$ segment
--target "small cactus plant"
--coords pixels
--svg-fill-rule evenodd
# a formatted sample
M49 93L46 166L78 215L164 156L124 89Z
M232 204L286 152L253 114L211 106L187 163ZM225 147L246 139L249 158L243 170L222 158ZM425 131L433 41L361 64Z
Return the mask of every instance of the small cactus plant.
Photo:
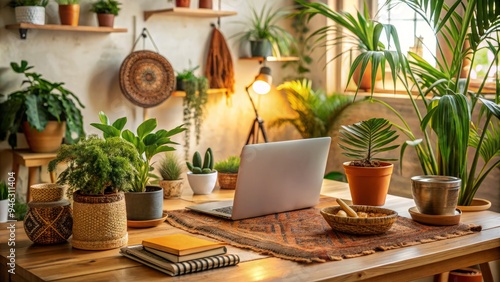
M208 148L205 153L203 163L202 162L201 154L197 151L195 152L193 156L192 163L190 162L186 162L186 164L189 170L194 174L208 174L214 172L214 160L213 153L211 148Z

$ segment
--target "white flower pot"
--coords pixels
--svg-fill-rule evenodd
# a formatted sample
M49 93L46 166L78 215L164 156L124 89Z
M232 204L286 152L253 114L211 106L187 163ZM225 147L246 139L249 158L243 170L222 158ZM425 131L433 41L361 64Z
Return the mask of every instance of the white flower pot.
M196 194L208 194L212 193L212 192L215 187L215 186L217 179L217 171L214 172L209 174L194 174L191 172L187 172L187 176L189 184L195 195Z
M8 218L8 208L9 200L7 199L3 200L0 200L0 223L4 223L7 222Z
M16 20L19 23L28 23L40 25L44 25L45 23L45 7L37 6L19 6L15 8L15 12Z

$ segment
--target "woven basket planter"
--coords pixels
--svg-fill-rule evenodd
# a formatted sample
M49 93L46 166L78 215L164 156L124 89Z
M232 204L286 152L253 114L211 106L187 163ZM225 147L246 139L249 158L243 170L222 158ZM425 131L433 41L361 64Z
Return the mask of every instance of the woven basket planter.
M73 207L73 219L74 217L72 244L73 248L88 250L103 250L117 248L127 245L128 240L126 211L124 192L96 196L82 195L76 192L72 195L74 200Z
M30 186L30 191L32 198L32 202L49 202L60 201L63 197L64 190L64 186L55 184L47 183L42 183L40 184L35 184Z
M37 6L19 6L15 8L15 13L16 21L19 23L28 23L40 25L44 25L45 23L45 7Z
M235 189L236 187L237 180L238 174L236 173L223 173L219 172L218 175L218 182L221 189Z
M182 194L184 185L184 181L183 179L179 179L177 180L160 180L159 182L159 186L163 188L163 196L165 199L174 198L179 198Z
M68 200L59 200L61 201L49 202L33 202L28 203L29 208L24 219L24 229L29 239L35 243L44 245L65 243L72 233L73 218L72 217L70 204Z

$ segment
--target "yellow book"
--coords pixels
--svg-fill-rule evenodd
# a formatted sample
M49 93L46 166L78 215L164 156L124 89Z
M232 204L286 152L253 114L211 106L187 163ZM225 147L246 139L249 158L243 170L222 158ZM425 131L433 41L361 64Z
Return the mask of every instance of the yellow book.
M144 239L142 242L143 246L180 256L209 250L219 248L225 243L216 242L203 239L189 235L183 234L174 234L160 237Z

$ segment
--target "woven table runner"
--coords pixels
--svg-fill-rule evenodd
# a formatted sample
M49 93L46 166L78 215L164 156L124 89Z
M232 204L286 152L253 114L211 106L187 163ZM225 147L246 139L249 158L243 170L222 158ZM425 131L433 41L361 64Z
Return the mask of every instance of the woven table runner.
M264 254L300 262L319 262L332 261L372 254L378 251L382 251L457 237L480 231L482 226L461 224L450 226L429 226L418 223L409 218L399 216L389 231L384 234L364 236L359 236L333 231L320 214L320 207L337 205L334 198L328 197L321 199L317 207L236 221L228 220L183 209L168 212L167 222L173 226L194 233L210 237L227 243L237 247L249 249Z

